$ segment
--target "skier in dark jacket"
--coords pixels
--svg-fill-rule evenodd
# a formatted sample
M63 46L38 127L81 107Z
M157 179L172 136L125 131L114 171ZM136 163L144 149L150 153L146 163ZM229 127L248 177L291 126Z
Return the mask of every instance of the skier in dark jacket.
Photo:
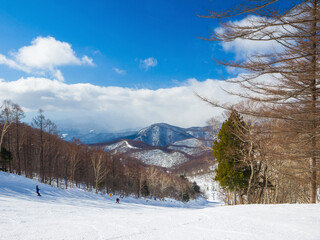
M36 191L39 197L40 195L41 197L40 191L39 193L40 190L37 184L36 186Z
M116 203L119 203L119 198L117 198L116 201Z

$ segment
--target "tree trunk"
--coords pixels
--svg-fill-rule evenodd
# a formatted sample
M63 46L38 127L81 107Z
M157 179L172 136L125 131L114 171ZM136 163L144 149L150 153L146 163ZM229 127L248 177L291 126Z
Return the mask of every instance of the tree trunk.
M20 150L20 145L19 140L20 142L19 135L19 124L17 121L16 126L16 155L18 163L18 174L21 175L21 165Z
M317 190L317 186L316 182L317 178L316 173L316 159L315 157L310 159L310 169L311 171L310 176L311 174L310 181L310 203L316 203Z
M311 101L312 105L313 123L313 127L311 136L313 155L317 155L315 153L317 150L317 129L319 126L317 119L317 105L316 107L318 94L317 91L317 78L316 80L317 72L317 36L317 20L316 22L317 16L317 0L313 0L313 21L314 19L312 26L312 39L313 43L312 44L312 62L314 78L312 81L312 99ZM312 157L310 161L310 198L309 202L312 203L316 203L317 184L316 183L317 178L316 173L317 175L316 168L316 157Z

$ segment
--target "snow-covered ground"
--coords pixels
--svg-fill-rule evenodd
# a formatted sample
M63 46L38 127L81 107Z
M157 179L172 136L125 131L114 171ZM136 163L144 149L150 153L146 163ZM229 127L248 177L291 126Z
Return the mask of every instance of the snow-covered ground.
M120 204L115 203L116 196L109 197L77 190L64 190L51 187L16 175L0 172L0 239L21 239L25 240L34 239L139 239L147 240L158 239L164 240L169 239L197 240L201 239L220 240L227 239L246 240L250 239L311 240L320 240L320 204L306 205L259 205L225 206L207 202L202 199L186 204L173 201L168 202L139 200L133 198L121 199ZM35 196L35 187L38 183L42 197Z

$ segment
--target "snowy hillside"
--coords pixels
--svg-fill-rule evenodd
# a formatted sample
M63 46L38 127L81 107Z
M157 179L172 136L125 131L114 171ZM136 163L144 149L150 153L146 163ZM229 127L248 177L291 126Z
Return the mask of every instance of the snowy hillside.
M220 201L223 199L220 199L220 194L219 190L220 188L218 182L212 180L214 179L215 174L214 172L204 173L203 174L200 172L189 177L188 175L187 177L190 182L196 182L199 187L200 187L200 191L203 193L204 197L210 201Z
M113 144L107 145L103 147L103 150L108 152L112 152L114 154L120 153L124 153L130 150L134 149L138 149L137 147L131 146L126 140L122 140Z
M105 239L158 240L191 240L200 239L221 240L225 239L236 240L268 240L272 239L283 240L320 240L320 204L306 205L261 205L221 206L201 200L186 204L173 201L169 202L138 200L131 198L121 199L119 204L114 203L116 196L112 197L90 193L78 190L63 190L54 188L20 176L0 172L0 239L21 240L34 240L38 239L55 240L60 240L64 239L73 240L83 239L87 240ZM35 193L35 187L38 183L43 197L37 197Z
M147 145L143 145L143 142L138 141L126 140L122 140L114 142L108 145L103 145L103 150L111 153L112 154L124 154L131 157L138 159L144 163L148 165L152 165L169 168L181 164L190 160L184 153L178 151L166 150L166 148L156 147L151 147ZM134 146L135 143L138 146Z
M168 146L168 149L180 151L190 155L198 155L204 152L205 148L206 148L205 145L204 141L194 138L188 138L190 139L186 139L174 142L172 145Z
M172 145L168 147L168 149L173 150L175 150L180 151L189 155L201 155L199 154L203 153L203 149L196 147L192 147L178 146Z
M170 168L176 165L182 164L183 163L189 161L189 157L188 159L183 153L177 152L167 152L159 149L155 149L153 150L147 150L130 154L130 156L134 157L140 160L144 163L150 165L154 165L162 167Z
M174 142L172 145L179 146L196 147L198 147L203 148L204 146L203 140L202 142L201 140L194 138L188 138L190 139L186 139Z

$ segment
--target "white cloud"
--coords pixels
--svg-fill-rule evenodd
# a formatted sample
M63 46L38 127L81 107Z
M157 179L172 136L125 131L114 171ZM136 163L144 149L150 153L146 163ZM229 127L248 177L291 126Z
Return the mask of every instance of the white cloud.
M42 37L38 37L32 41L30 46L25 46L19 49L18 52L13 54L17 62L26 66L33 68L42 69L46 69L55 67L63 65L81 64L81 61L76 57L74 52L72 49L70 44L66 42L62 42L57 40L52 37L48 37L44 38Z
M140 63L140 68L145 69L147 71L148 71L150 67L153 67L157 66L158 62L157 59L153 58L154 57L149 57L149 58L142 60L141 58Z
M58 67L66 65L86 65L93 66L94 64L92 59L85 55L81 59L77 57L70 44L66 42L62 42L52 37L48 36L49 37L38 37L31 42L31 45L22 47L16 52L11 53L11 59L1 54L0 55L0 63L8 66L11 68L24 71L24 72L31 73L39 75L44 75L49 72L52 76L56 76L58 80L63 80L62 74Z
M0 54L0 64L7 65L9 67L13 69L21 70L28 73L30 72L30 70L27 66L23 66L21 65L15 61L11 59L9 59L5 56L2 54Z
M238 38L233 41L229 42L225 42L221 43L224 51L231 52L235 53L236 60L245 60L249 56L253 54L263 54L268 53L275 50L279 52L282 48L281 44L280 44L274 40L266 41L258 41L243 39ZM230 23L241 27L250 26L258 26L261 22L270 21L272 19L268 19L252 15L238 21L230 22ZM260 33L259 31L257 34L268 32L273 32L273 34L281 33L282 30L280 28L270 27L265 29ZM214 30L221 35L226 30L220 27L219 27Z
M93 59L88 57L89 56L84 55L81 59L81 63L84 65L94 66Z
M117 87L103 87L90 84L67 84L57 80L52 80L45 78L41 78L29 77L10 82L0 81L0 100L9 99L18 104L30 112L35 112L40 108L44 109L50 118L58 123L62 127L69 126L78 126L83 125L88 127L103 128L112 131L131 128L136 128L143 127L156 122L163 122L184 127L197 126L205 125L206 120L215 115L220 115L223 111L211 107L197 98L192 91L196 91L200 94L218 99L222 99L231 102L236 102L237 98L229 96L219 87L221 87L231 90L237 86L221 81L209 79L201 83L195 79L190 79L182 86L170 88L154 90L144 89L133 89Z
M54 78L60 81L64 81L64 77L61 71L57 69L58 70L53 71L52 74Z
M118 68L114 67L113 69L117 74L121 75L125 75L126 73L126 71L124 70L122 70Z

